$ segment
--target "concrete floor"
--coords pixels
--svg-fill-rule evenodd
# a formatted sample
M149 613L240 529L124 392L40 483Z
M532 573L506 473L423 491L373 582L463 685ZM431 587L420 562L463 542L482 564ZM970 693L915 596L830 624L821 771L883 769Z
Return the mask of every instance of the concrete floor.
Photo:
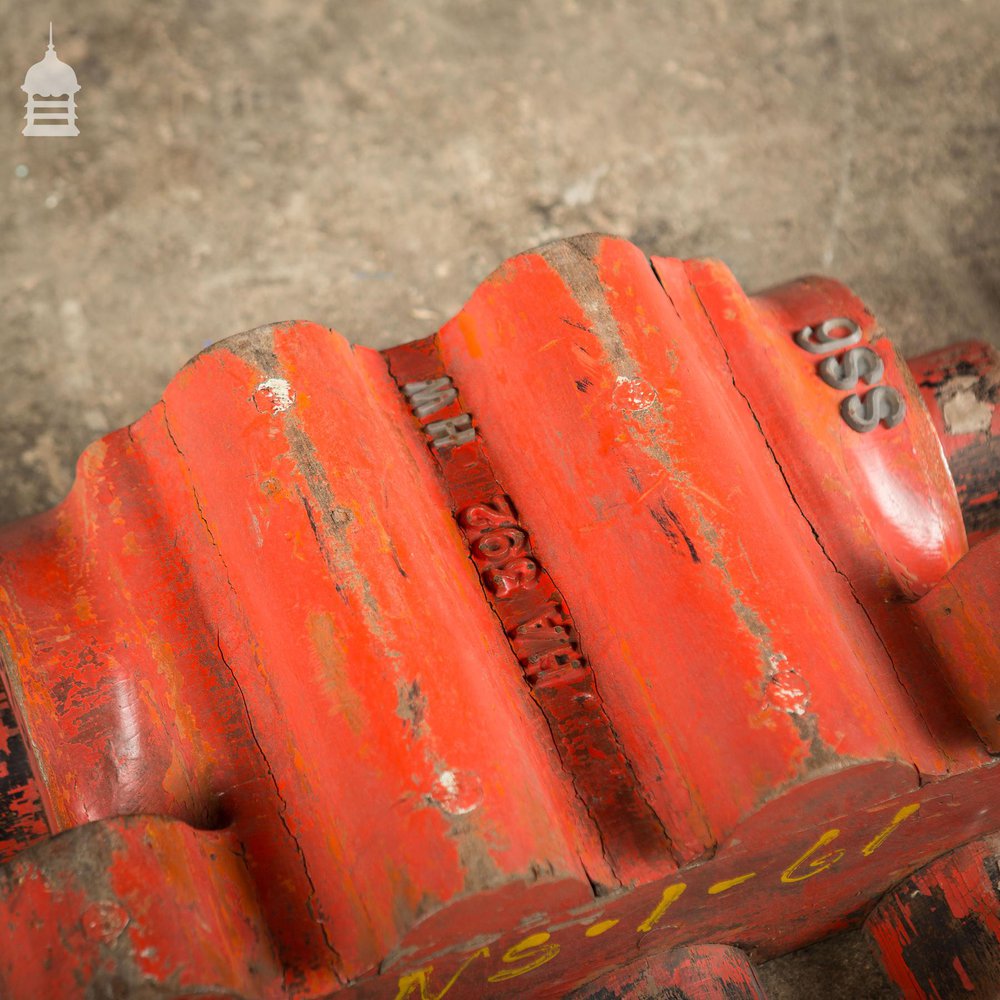
M91 439L142 414L184 360L213 340L268 321L301 316L331 325L359 342L381 346L427 334L457 309L479 280L507 255L557 236L598 229L626 236L651 253L723 258L749 288L816 270L852 283L910 354L973 335L1000 344L998 109L1000 6L995 0L799 0L644 2L404 0L262 0L255 5L187 0L51 2L43 10L22 0L1 0L0 63L5 90L0 113L0 521L27 515L57 501L70 485L75 457ZM877 998L888 994L862 948L850 937L763 967L774 998ZM43 55L48 17L54 19L58 52L79 73L79 138L29 139L20 136L23 71Z

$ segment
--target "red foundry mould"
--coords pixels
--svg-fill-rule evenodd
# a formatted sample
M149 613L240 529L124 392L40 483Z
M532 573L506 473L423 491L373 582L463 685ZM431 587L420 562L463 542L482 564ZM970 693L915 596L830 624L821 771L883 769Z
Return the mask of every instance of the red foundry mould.
M554 996L685 943L738 945L760 958L788 951L860 921L883 892L940 853L1000 828L1000 696L996 357L975 344L912 362L920 386L862 303L840 283L811 277L748 298L719 262L647 258L624 240L582 236L506 262L434 337L376 353L310 322L279 323L217 343L183 369L151 412L85 451L72 492L56 509L0 530L0 636L4 675L0 785L0 994L6 998L101 996L432 998ZM961 504L945 454L960 470ZM962 507L979 542L969 549Z

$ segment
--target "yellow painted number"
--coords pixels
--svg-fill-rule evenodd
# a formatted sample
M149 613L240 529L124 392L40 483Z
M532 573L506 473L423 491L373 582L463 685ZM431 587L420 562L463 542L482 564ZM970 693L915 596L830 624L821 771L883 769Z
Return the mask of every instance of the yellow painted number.
M502 957L503 963L513 963L525 961L525 964L509 969L503 969L488 977L489 982L494 983L512 979L532 971L552 960L558 955L560 948L557 943L548 943L551 935L545 932L540 932L527 937L507 950Z
M841 859L845 852L841 848L814 858L815 854L838 837L841 832L837 829L830 829L823 833L815 843L807 851L781 874L781 883L794 883L803 881L829 869Z
M472 962L478 957L489 957L490 951L488 947L484 947L469 955L439 992L431 992L430 979L433 972L433 965L402 975L398 981L398 990L395 1000L404 1000L412 995L416 989L416 996L421 1000L441 1000L450 990Z
M637 932L644 933L651 931L657 924L672 904L682 895L686 888L686 883L677 883L664 889L658 904L646 919L637 928Z
M874 853L881 846L903 821L918 811L920 807L919 802L902 807L897 812L887 827L878 834L867 844L862 849L862 854L867 857Z

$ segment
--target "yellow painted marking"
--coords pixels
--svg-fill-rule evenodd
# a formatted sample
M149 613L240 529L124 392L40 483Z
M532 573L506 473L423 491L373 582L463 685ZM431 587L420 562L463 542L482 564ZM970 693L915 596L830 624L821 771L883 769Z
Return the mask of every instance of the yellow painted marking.
M796 883L807 879L829 869L841 859L845 852L842 848L836 850L809 861L808 870L803 874L796 874L799 868L818 851L837 838L840 834L839 829L830 829L823 833L816 842L807 851L782 873L781 878L782 883Z
M599 922L587 927L584 934L588 937L596 937L610 930L620 922L618 919L612 919Z
M502 982L520 976L536 969L555 958L561 949L557 943L547 943L552 935L544 931L528 936L505 952L502 958L503 963L511 963L527 960L526 964L510 969L502 969L487 978L490 983Z
M915 803L900 808L887 827L878 834L867 844L862 849L862 854L867 857L874 853L888 838L902 822L919 810L921 804Z
M473 961L479 957L489 957L490 953L489 947L483 947L469 955L459 967L450 979L439 992L430 992L430 980L433 970L433 965L402 975L398 981L398 990L395 1000L404 1000L412 994L416 988L419 1000L440 1000L448 993L455 983Z
M715 895L727 891L727 890L743 883L756 876L756 872L753 872L718 882L709 887L708 894Z
M676 883L664 889L660 900L657 905L647 918L637 928L637 932L644 933L651 931L674 902L682 895L686 888L686 883Z

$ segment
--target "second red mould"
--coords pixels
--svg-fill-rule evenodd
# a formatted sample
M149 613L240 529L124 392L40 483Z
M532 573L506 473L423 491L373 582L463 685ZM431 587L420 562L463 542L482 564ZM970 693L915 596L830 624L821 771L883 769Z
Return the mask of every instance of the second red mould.
M1000 373L1000 357L993 346L969 340L912 360L910 366L943 447L963 510L971 542L987 537L1000 526L1000 489L997 482L996 471L1000 458Z

